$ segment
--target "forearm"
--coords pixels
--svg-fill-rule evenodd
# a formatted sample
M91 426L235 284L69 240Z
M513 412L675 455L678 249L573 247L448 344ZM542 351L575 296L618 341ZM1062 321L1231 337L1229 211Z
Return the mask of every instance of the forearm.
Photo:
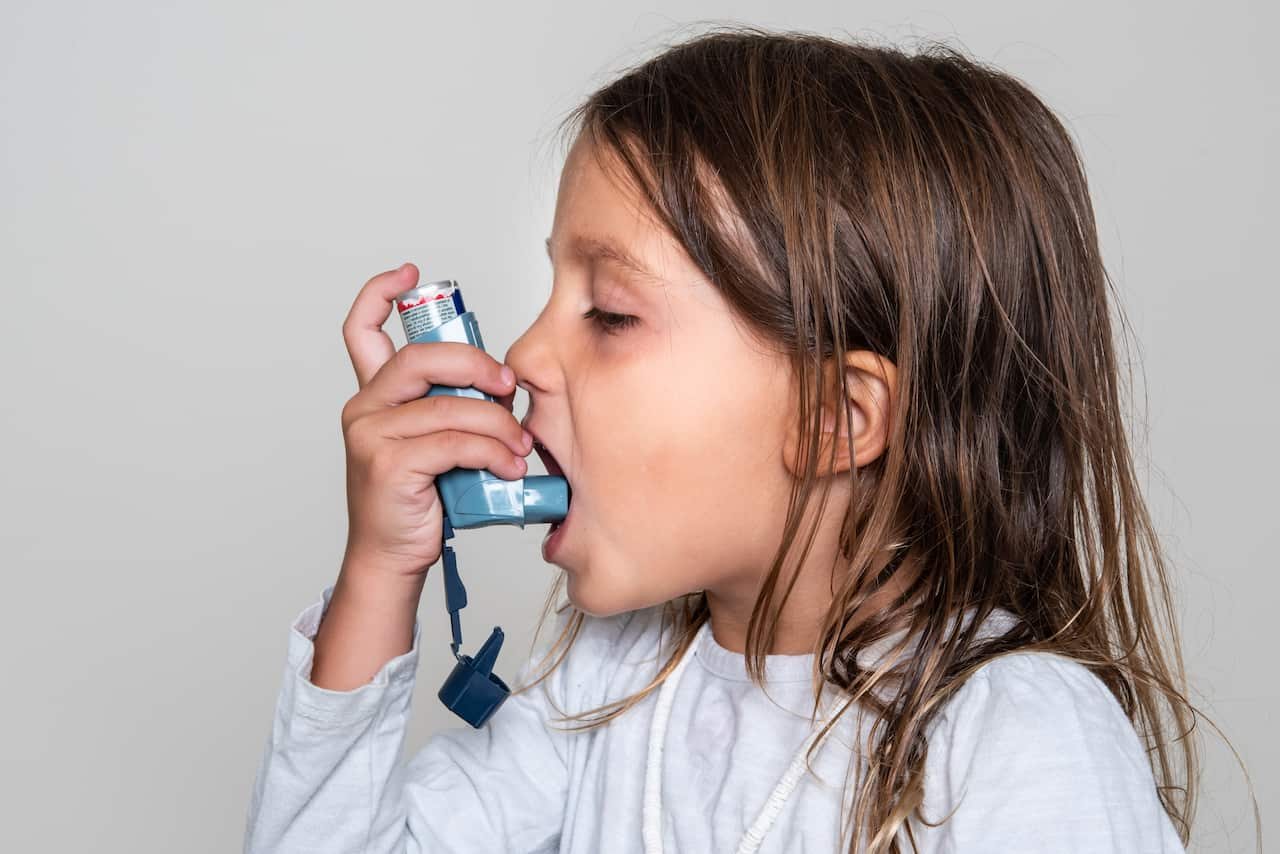
M425 573L413 579L388 577L348 556L344 562L334 587L331 599L314 639L314 653L310 681L318 687L336 691L349 691L367 683L387 661L411 650L417 609L425 580Z
M400 758L409 717L418 659L412 641L405 653L391 655L391 644L376 652L353 651L386 661L369 675L337 677L336 690L316 686L308 678L316 662L316 637L338 589L337 581L294 619L289 634L286 667L269 736L252 791L245 832L244 854L323 854L358 851L376 854L419 852L406 835L407 813L414 806L406 800ZM363 634L371 631L342 618L343 613L377 613L368 602L392 602L384 588L368 585L353 571L339 574L343 589L336 620L328 626L335 669L360 668L349 645L364 646ZM341 690L347 681L361 683L352 690ZM404 605L403 612L412 616L412 606Z

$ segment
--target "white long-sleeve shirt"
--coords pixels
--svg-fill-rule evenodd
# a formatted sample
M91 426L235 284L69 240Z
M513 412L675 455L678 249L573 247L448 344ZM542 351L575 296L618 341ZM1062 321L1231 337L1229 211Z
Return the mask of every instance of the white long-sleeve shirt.
M419 624L414 625L412 649L386 663L368 684L349 691L324 690L309 682L315 632L333 591L332 584L291 624L283 684L250 801L244 847L246 854L353 852L567 852L581 854L643 852L642 807L648 740L657 692L602 728L580 733L560 732L547 723L562 712L581 712L630 695L648 684L667 657L660 657L658 607L603 618L588 617L567 657L544 683L508 699L480 730L461 724L434 734L414 757L400 761L418 662ZM935 829L912 823L921 852L1184 852L1171 822L1161 806L1142 744L1118 703L1098 678L1072 660L1040 651L997 658L980 669L947 702L928 729L924 815L933 822L964 800L951 818ZM665 851L710 854L734 851L810 730L812 655L769 655L767 694L748 679L744 655L726 650L707 631L695 648L671 705L661 786ZM835 852L855 787L844 776L865 764L853 746L864 742L869 720L849 709L814 757L813 767L790 795L759 852ZM879 661L898 638L889 638L857 654L863 666ZM981 628L983 636L1007 630L1013 615L997 610ZM508 684L523 685L561 623Z

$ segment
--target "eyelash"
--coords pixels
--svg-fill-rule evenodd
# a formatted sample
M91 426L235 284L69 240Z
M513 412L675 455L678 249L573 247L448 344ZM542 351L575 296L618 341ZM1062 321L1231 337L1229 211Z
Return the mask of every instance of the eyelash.
M616 335L638 323L638 317L601 311L594 307L583 314L583 318L592 321L602 332L612 335Z

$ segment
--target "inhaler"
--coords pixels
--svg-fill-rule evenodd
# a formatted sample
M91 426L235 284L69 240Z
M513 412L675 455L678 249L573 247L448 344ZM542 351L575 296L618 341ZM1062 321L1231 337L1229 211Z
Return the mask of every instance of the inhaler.
M505 635L496 625L474 658L460 653L461 637L459 610L467 605L465 589L458 573L453 550L447 543L457 529L561 522L567 515L570 496L569 484L564 477L548 475L506 480L486 470L454 468L434 479L444 509L442 554L446 605L450 615L452 635L451 648L457 663L437 694L444 705L476 729L481 727L509 696L510 688L492 671ZM448 341L469 344L485 350L475 313L466 310L459 287L454 279L425 283L394 297L408 343ZM461 388L434 384L424 396L453 395L495 401L494 397L472 387Z

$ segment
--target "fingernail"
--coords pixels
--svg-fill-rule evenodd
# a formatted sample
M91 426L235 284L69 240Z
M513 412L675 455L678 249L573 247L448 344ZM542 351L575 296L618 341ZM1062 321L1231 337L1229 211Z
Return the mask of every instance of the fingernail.
M512 384L514 380L514 376L513 372L509 367L504 365L501 370L501 375L504 385L508 385Z
M523 446L531 449L533 439L531 434L526 430L522 430Z

